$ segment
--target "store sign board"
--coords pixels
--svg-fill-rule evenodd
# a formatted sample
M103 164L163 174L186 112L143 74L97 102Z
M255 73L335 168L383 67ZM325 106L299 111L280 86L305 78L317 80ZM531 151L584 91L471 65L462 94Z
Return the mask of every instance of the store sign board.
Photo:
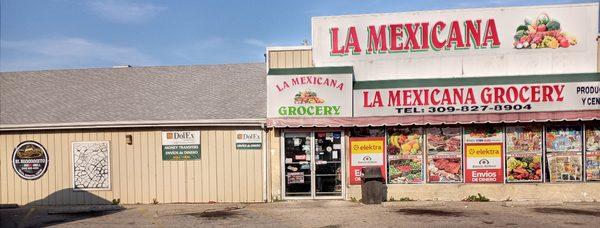
M336 117L352 117L352 89L353 81L352 74L318 74L316 75L269 75L267 78L267 118L274 118L285 117L294 118Z
M500 85L459 86L453 87L428 87L354 90L354 113L355 117L377 116L434 115L488 113L505 113L555 111L600 110L600 81L584 82Z
M361 184L362 168L366 166L380 166L383 177L387 176L386 174L384 150L385 146L385 138L381 137L351 137L350 140L350 185L356 185Z
M200 144L200 131L166 131L162 133L162 156L163 160L196 160L200 159L200 153L201 149Z
M257 150L262 148L262 132L258 130L247 130L245 131L236 131L235 134L235 148L239 150Z
M317 17L312 17L312 34L314 63L316 67L333 66L354 66L356 81L425 78L447 78L461 76L485 76L574 73L593 72L597 70L597 56L596 39L598 28L598 3L584 4L493 8L432 11Z
M19 177L28 180L35 180L43 176L48 168L49 162L49 157L47 152L43 145L37 142L33 141L25 141L21 143L14 149L12 157L12 162L13 168Z
M503 143L493 143L491 144L465 144L466 176L465 183L503 183L503 152Z

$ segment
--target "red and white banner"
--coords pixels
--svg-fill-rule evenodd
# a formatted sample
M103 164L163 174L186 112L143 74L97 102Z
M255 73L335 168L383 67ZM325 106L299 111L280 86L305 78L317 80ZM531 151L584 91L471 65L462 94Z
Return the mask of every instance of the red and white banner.
M350 137L350 185L357 185L361 184L362 168L366 166L379 166L381 169L382 175L384 178L387 176L385 167L385 158L384 154L385 146L385 139L382 137Z
M558 83L534 84L496 85L489 85L446 87L396 88L386 89L376 89L354 90L354 117L382 116L429 115L454 114L495 113L558 111L589 110L600 110L600 80L590 82Z
M465 183L504 183L503 172L503 143L491 143L489 144L465 144L465 158L466 162L465 177Z

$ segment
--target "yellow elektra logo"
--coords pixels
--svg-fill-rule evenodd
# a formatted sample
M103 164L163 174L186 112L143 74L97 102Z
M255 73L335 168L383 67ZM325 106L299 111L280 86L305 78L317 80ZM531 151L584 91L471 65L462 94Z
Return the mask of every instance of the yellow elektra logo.
M352 147L353 153L359 153L363 154L372 153L383 153L384 143L383 141L379 140L373 141L356 141L352 143Z
M502 145L498 144L495 144L491 145L472 145L468 146L467 152L467 156L470 157L501 157L502 151Z

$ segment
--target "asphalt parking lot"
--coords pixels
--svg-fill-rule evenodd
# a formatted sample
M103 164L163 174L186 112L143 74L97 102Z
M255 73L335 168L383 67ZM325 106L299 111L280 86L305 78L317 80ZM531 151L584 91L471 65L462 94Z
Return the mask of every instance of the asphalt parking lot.
M600 203L538 204L534 203L518 204L508 204L504 202L482 202L478 203L456 202L392 202L381 205L366 205L345 201L293 201L262 204L171 204L149 205L124 205L123 209L111 211L92 211L76 213L68 207L24 207L12 209L0 209L0 227L36 227L45 226L68 227L220 227L358 227L370 226L385 227L479 227L485 226L498 227L596 227L600 222Z

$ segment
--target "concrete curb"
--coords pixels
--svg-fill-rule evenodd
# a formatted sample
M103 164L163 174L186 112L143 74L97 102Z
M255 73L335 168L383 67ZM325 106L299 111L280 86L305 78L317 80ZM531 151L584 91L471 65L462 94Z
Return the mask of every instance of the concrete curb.
M381 204L385 207L418 207L437 206L445 206L447 202L443 201L395 201L391 202L387 201L389 202L384 202Z
M511 201L505 202L504 201L503 206L514 207L533 206L559 206L564 205L564 202L560 201L539 201L535 200L537 201Z
M91 206L69 206L65 207L53 208L48 210L48 214L75 214L80 213L101 212L123 210L124 208L120 206L116 205L93 205Z

